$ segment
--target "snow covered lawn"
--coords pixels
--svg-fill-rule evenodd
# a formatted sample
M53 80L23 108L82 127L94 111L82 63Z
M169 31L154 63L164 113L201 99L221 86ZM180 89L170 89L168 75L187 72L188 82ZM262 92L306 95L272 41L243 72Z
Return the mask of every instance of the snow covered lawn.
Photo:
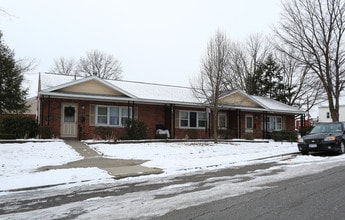
M87 181L102 178L110 178L110 176L104 171L95 168L50 170L43 172L37 172L36 169L40 167L54 165L61 165L73 161L82 159L82 157L68 145L67 145L61 140L54 140L56 141L42 142L34 142L6 144L0 144L0 195L6 191L15 189L35 187L54 185L59 185L69 183L81 183L81 181Z
M138 159L149 160L142 165L149 167L157 167L164 170L164 175L172 175L195 171L215 169L243 165L251 163L259 163L260 159L273 156L290 153L297 152L297 148L296 143L282 143L278 142L260 143L245 143L236 142L232 143L222 143L218 144L208 143L153 143L131 144L90 144L90 147L94 148L106 157L124 159ZM53 186L68 187L96 183L104 183L116 181L107 172L96 167L52 170L37 172L37 168L50 165L60 165L83 158L61 140L47 142L31 142L20 144L0 144L0 194L6 194L9 190L13 190L25 188L45 186Z
M152 143L130 144L95 144L89 145L99 152L110 158L135 159L150 160L142 165L150 167L157 167L163 169L166 175L171 175L199 170L204 170L224 168L232 166L236 166L259 162L258 160L269 157L298 152L297 145L296 143L284 143L271 141L268 143L232 142L228 143L221 143L215 144L211 142L201 143Z

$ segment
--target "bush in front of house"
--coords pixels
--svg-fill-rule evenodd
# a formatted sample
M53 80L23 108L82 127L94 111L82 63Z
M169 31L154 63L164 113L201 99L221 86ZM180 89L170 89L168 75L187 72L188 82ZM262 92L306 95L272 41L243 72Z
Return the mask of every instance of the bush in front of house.
M23 116L10 116L0 119L0 134L4 134L1 136L13 139L13 137L18 138L32 138L36 137L39 131L39 127L37 123L34 118Z
M168 139L168 138L167 134L155 134L155 139Z
M53 132L51 128L52 127L46 126L40 126L39 129L39 135L41 139L49 139L53 138L54 134L53 136Z
M315 127L313 126L304 126L306 127L301 127L299 131L299 132L301 135L302 136L306 135L306 134L310 133L310 131Z
M2 133L4 134L0 133L0 139L16 139L16 135L14 134L8 134Z
M147 128L145 123L134 119L128 119L126 123L126 137L124 137L124 139L131 140L139 140L146 139L147 137L147 131L146 133Z
M272 134L272 139L275 141L288 141L293 142L297 140L297 132L293 131L274 131Z
M112 128L110 127L96 127L94 131L95 136L96 134L97 139L106 140L115 140L116 138Z

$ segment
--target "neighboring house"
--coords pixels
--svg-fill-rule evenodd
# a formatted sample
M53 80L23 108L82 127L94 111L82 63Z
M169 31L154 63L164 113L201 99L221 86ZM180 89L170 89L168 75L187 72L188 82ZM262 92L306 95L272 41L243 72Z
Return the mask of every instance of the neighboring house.
M40 74L38 85L39 85L38 103L39 107L38 118L41 126L49 126L55 136L62 138L70 138L89 139L96 138L95 129L99 127L107 127L111 128L116 138L122 138L125 134L124 124L128 118L138 119L147 125L147 138L154 138L158 129L168 129L171 138L181 139L186 138L210 138L212 133L212 113L205 103L195 97L191 88L184 87L125 81L104 80L94 76L83 78L76 78L69 76L49 74ZM265 138L270 132L283 130L294 131L295 127L295 116L304 114L304 112L288 105L263 97L251 96L239 91L234 91L222 97L218 121L219 133L221 138Z
M330 111L328 106L319 106L319 110L318 119L319 122L332 122L332 119ZM340 105L339 108L339 121L345 121L345 105Z

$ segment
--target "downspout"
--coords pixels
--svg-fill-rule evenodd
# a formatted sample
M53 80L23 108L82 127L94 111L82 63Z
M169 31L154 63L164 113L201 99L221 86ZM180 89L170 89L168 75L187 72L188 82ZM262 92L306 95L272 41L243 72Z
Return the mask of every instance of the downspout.
M134 103L134 101L132 101L132 120L134 120L135 115L134 110L134 106L135 108Z
M207 111L207 106L205 109L206 122L205 129L205 135L207 135L208 122L207 119L208 118Z
M39 118L40 122L40 125L43 126L44 126L44 95L42 95L42 97L40 101L40 120Z
M49 127L50 123L50 114L51 108L50 110L51 106L51 102L50 98L52 97L48 96L48 120L47 124Z
M128 106L127 104L128 109L127 107L128 112L127 117L127 121L130 117L130 101L128 101Z
M268 126L267 122L268 116L268 112L265 112L265 120L266 118L265 123L265 138L268 138Z
M209 118L208 123L209 121L208 125L209 135L208 135L210 139L211 137L211 132L212 134L211 127L211 111L209 111L208 116L208 120Z
M237 109L237 138L241 138L241 130L240 115L240 111L241 110Z
M173 138L174 140L175 136L175 108L174 110L175 105L173 104L170 105L171 115L171 129L170 127L171 133L171 138Z
M262 138L265 139L266 139L266 120L265 113L263 110L262 115Z

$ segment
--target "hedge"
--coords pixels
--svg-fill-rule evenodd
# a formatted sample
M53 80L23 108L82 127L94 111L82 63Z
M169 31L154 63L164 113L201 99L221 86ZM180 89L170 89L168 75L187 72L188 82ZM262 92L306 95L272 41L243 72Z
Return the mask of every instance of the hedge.
M23 116L9 116L0 119L0 131L1 137L16 138L33 138L37 136L39 130L38 127L39 127L37 123L34 118Z
M296 131L274 131L272 134L272 139L275 141L290 141L292 142L297 141L297 136L298 136Z

